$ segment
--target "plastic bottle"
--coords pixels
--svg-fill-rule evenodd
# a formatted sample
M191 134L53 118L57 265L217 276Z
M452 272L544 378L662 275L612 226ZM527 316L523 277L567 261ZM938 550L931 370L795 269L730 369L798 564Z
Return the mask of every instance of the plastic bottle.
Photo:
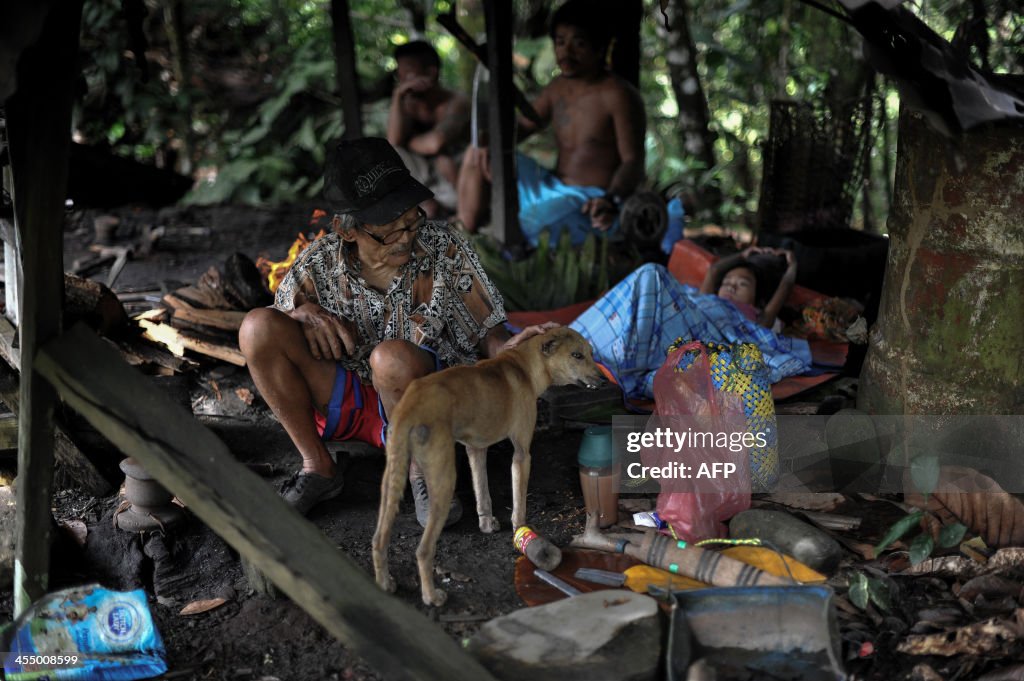
M613 452L611 428L607 426L598 426L586 429L578 454L580 481L589 524L592 517L599 527L603 529L614 525L618 520L618 501L620 481L620 474Z
M549 571L556 569L561 562L562 556L560 549L552 543L539 535L526 525L516 529L513 540L515 547L529 559L536 567Z
M685 213L681 199L675 196L667 205L668 225L661 244L661 249L665 254L670 254L675 242L682 238Z

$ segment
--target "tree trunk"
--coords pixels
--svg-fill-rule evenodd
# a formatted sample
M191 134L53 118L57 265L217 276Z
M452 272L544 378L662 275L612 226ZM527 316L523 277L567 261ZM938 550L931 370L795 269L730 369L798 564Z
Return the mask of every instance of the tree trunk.
M331 0L332 31L334 48L338 89L342 102L344 129L343 138L351 139L363 136L362 112L354 42L349 4L348 0Z
M663 15L658 23L658 32L665 42L665 51L673 90L678 106L678 128L685 153L700 161L707 170L716 166L714 150L715 134L709 129L710 115L707 100L698 74L696 57L697 53L688 23L689 7L686 0L668 0L664 5ZM704 219L716 220L721 203L721 193L716 184L696 188L699 203L698 216Z
M192 151L194 146L191 128L191 73L185 36L184 7L182 0L170 0L164 6L164 22L169 41L174 75L178 85L179 93L184 94L187 109L179 112L179 125L181 145L176 168L170 168L189 176L192 170Z
M1024 286L1024 233L1020 230L1021 198L1024 194L1024 132L1013 126L987 127L965 133L953 145L927 126L923 115L901 112L893 210L888 222L890 244L878 322L872 327L867 356L860 378L858 408L875 414L1024 414L1024 364L1021 360L1020 328L1024 327L1024 298L1017 294Z

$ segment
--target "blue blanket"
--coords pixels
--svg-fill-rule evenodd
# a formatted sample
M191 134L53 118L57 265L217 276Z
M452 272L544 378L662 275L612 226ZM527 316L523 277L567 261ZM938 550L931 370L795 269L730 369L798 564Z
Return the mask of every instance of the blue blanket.
M640 267L602 297L570 325L592 343L596 360L611 369L628 397L653 399L653 375L664 362L668 348L676 338L724 343L751 342L760 349L769 370L771 383L810 370L812 361L809 346L805 340L780 336L748 319L730 302L713 295L702 295L695 288L680 283L661 265L647 264Z
M582 206L588 200L603 196L606 191L600 187L567 185L551 172L523 154L517 154L517 182L520 210L519 217L521 230L531 245L536 247L540 233L546 229L550 234L550 244L558 244L562 230L569 231L573 245L580 245L590 233L598 232L592 227L590 216L581 213ZM606 234L614 234L618 227L618 217Z

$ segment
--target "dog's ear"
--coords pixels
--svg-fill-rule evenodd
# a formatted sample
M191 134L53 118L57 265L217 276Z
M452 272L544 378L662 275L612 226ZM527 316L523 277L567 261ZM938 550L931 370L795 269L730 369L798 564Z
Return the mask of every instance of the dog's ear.
M554 353L554 352L560 343L561 339L557 337L553 337L543 343L541 348L543 354L549 356Z

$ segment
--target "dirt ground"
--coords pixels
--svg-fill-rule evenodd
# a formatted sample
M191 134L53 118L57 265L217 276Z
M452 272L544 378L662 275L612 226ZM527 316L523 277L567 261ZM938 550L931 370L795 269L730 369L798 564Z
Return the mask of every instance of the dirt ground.
M283 680L374 679L379 677L283 595L275 598L253 592L241 571L237 553L193 515L161 537L130 534L114 528L113 518L121 497L92 498L74 489L58 489L54 495L57 521L83 521L89 532L81 549L63 532L54 553L53 589L94 581L115 589L146 588L152 613L166 646L171 679L279 679ZM457 494L467 511L460 522L443 533L437 552L437 581L450 595L443 609L431 612L420 600L414 556L420 533L408 491L396 523L391 556L399 597L418 608L457 638L469 635L486 619L523 607L512 586L515 556L509 521L511 511L510 444L493 446L488 464L493 500L502 531L488 536L478 531L467 460L461 456ZM227 256L238 250L254 260L261 255L280 260L299 231L303 231L314 206L295 206L277 210L238 208L110 211L122 219L111 241L115 244L138 243L146 231L163 225L166 231L149 253L129 260L113 287L117 293L171 290L194 281L211 266L221 266ZM276 488L300 462L284 432L258 397L249 406L236 396L241 387L257 393L246 370L222 363L208 362L186 378L193 412L221 437L240 461L250 463ZM583 528L582 499L574 459L582 430L542 431L534 441L528 518L533 528L560 545ZM308 518L367 572L372 573L370 543L376 522L383 457L371 452L341 455L346 478L344 495L315 508ZM87 247L95 241L92 210L69 214L65 238L65 266L91 255ZM223 606L197 616L179 616L180 608L194 600L227 598ZM69 413L91 453L103 458L103 438ZM10 615L10 593L4 593L0 615ZM108 444L107 461L115 463L123 456ZM92 277L104 282L109 269L103 268ZM128 311L151 304L137 300Z
M62 531L54 549L51 585L54 589L96 581L114 589L145 588L154 618L166 646L169 670L164 679L320 681L328 679L374 679L381 678L285 597L255 593L242 572L236 552L194 517L165 533L142 536L114 529L112 519L121 499L116 495L98 499L59 485L53 501L57 522L83 522L88 533L83 547ZM415 571L415 550L420 534L408 492L395 527L391 568L398 582L398 596L459 639L469 636L486 620L524 606L512 583L516 554L511 541L510 445L503 443L492 448L488 464L492 494L502 530L489 536L478 532L467 461L460 456L457 494L467 512L458 524L444 532L438 546L436 580L450 595L443 609L422 606ZM122 208L113 243L136 243L157 226L166 227L151 249L129 261L113 286L119 294L139 293L127 307L131 313L155 304L161 292L194 283L201 274L234 252L280 260L298 232L303 230L314 206L295 206L274 210L232 208L147 210ZM217 362L205 362L175 387L199 420L215 431L239 460L247 463L276 488L300 462L290 443L258 397L250 402L243 397L256 391L245 370ZM899 655L894 647L922 609L951 598L949 582L933 577L901 581L903 611L887 616L847 609L839 613L844 663L854 679L934 678L911 670L926 661L944 678L973 678L1007 660L981 658L978 662ZM582 434L580 422L541 429L534 440L527 518L534 529L562 547L583 530L584 516L575 457ZM370 544L376 521L383 459L379 454L363 452L342 456L346 479L345 494L314 509L309 519L367 573L372 573ZM65 238L65 264L90 255L87 247L95 241L94 212L70 213ZM114 467L122 456L73 414L64 414L91 453ZM222 606L191 617L179 614L184 606L197 600L224 598ZM11 593L0 593L0 616L11 617ZM874 542L892 519L892 506L887 517L874 523ZM841 595L848 587L842 572L830 582ZM808 399L820 402L834 393L827 386ZM108 271L102 268L92 277L104 281ZM866 641L875 648L864 655Z

